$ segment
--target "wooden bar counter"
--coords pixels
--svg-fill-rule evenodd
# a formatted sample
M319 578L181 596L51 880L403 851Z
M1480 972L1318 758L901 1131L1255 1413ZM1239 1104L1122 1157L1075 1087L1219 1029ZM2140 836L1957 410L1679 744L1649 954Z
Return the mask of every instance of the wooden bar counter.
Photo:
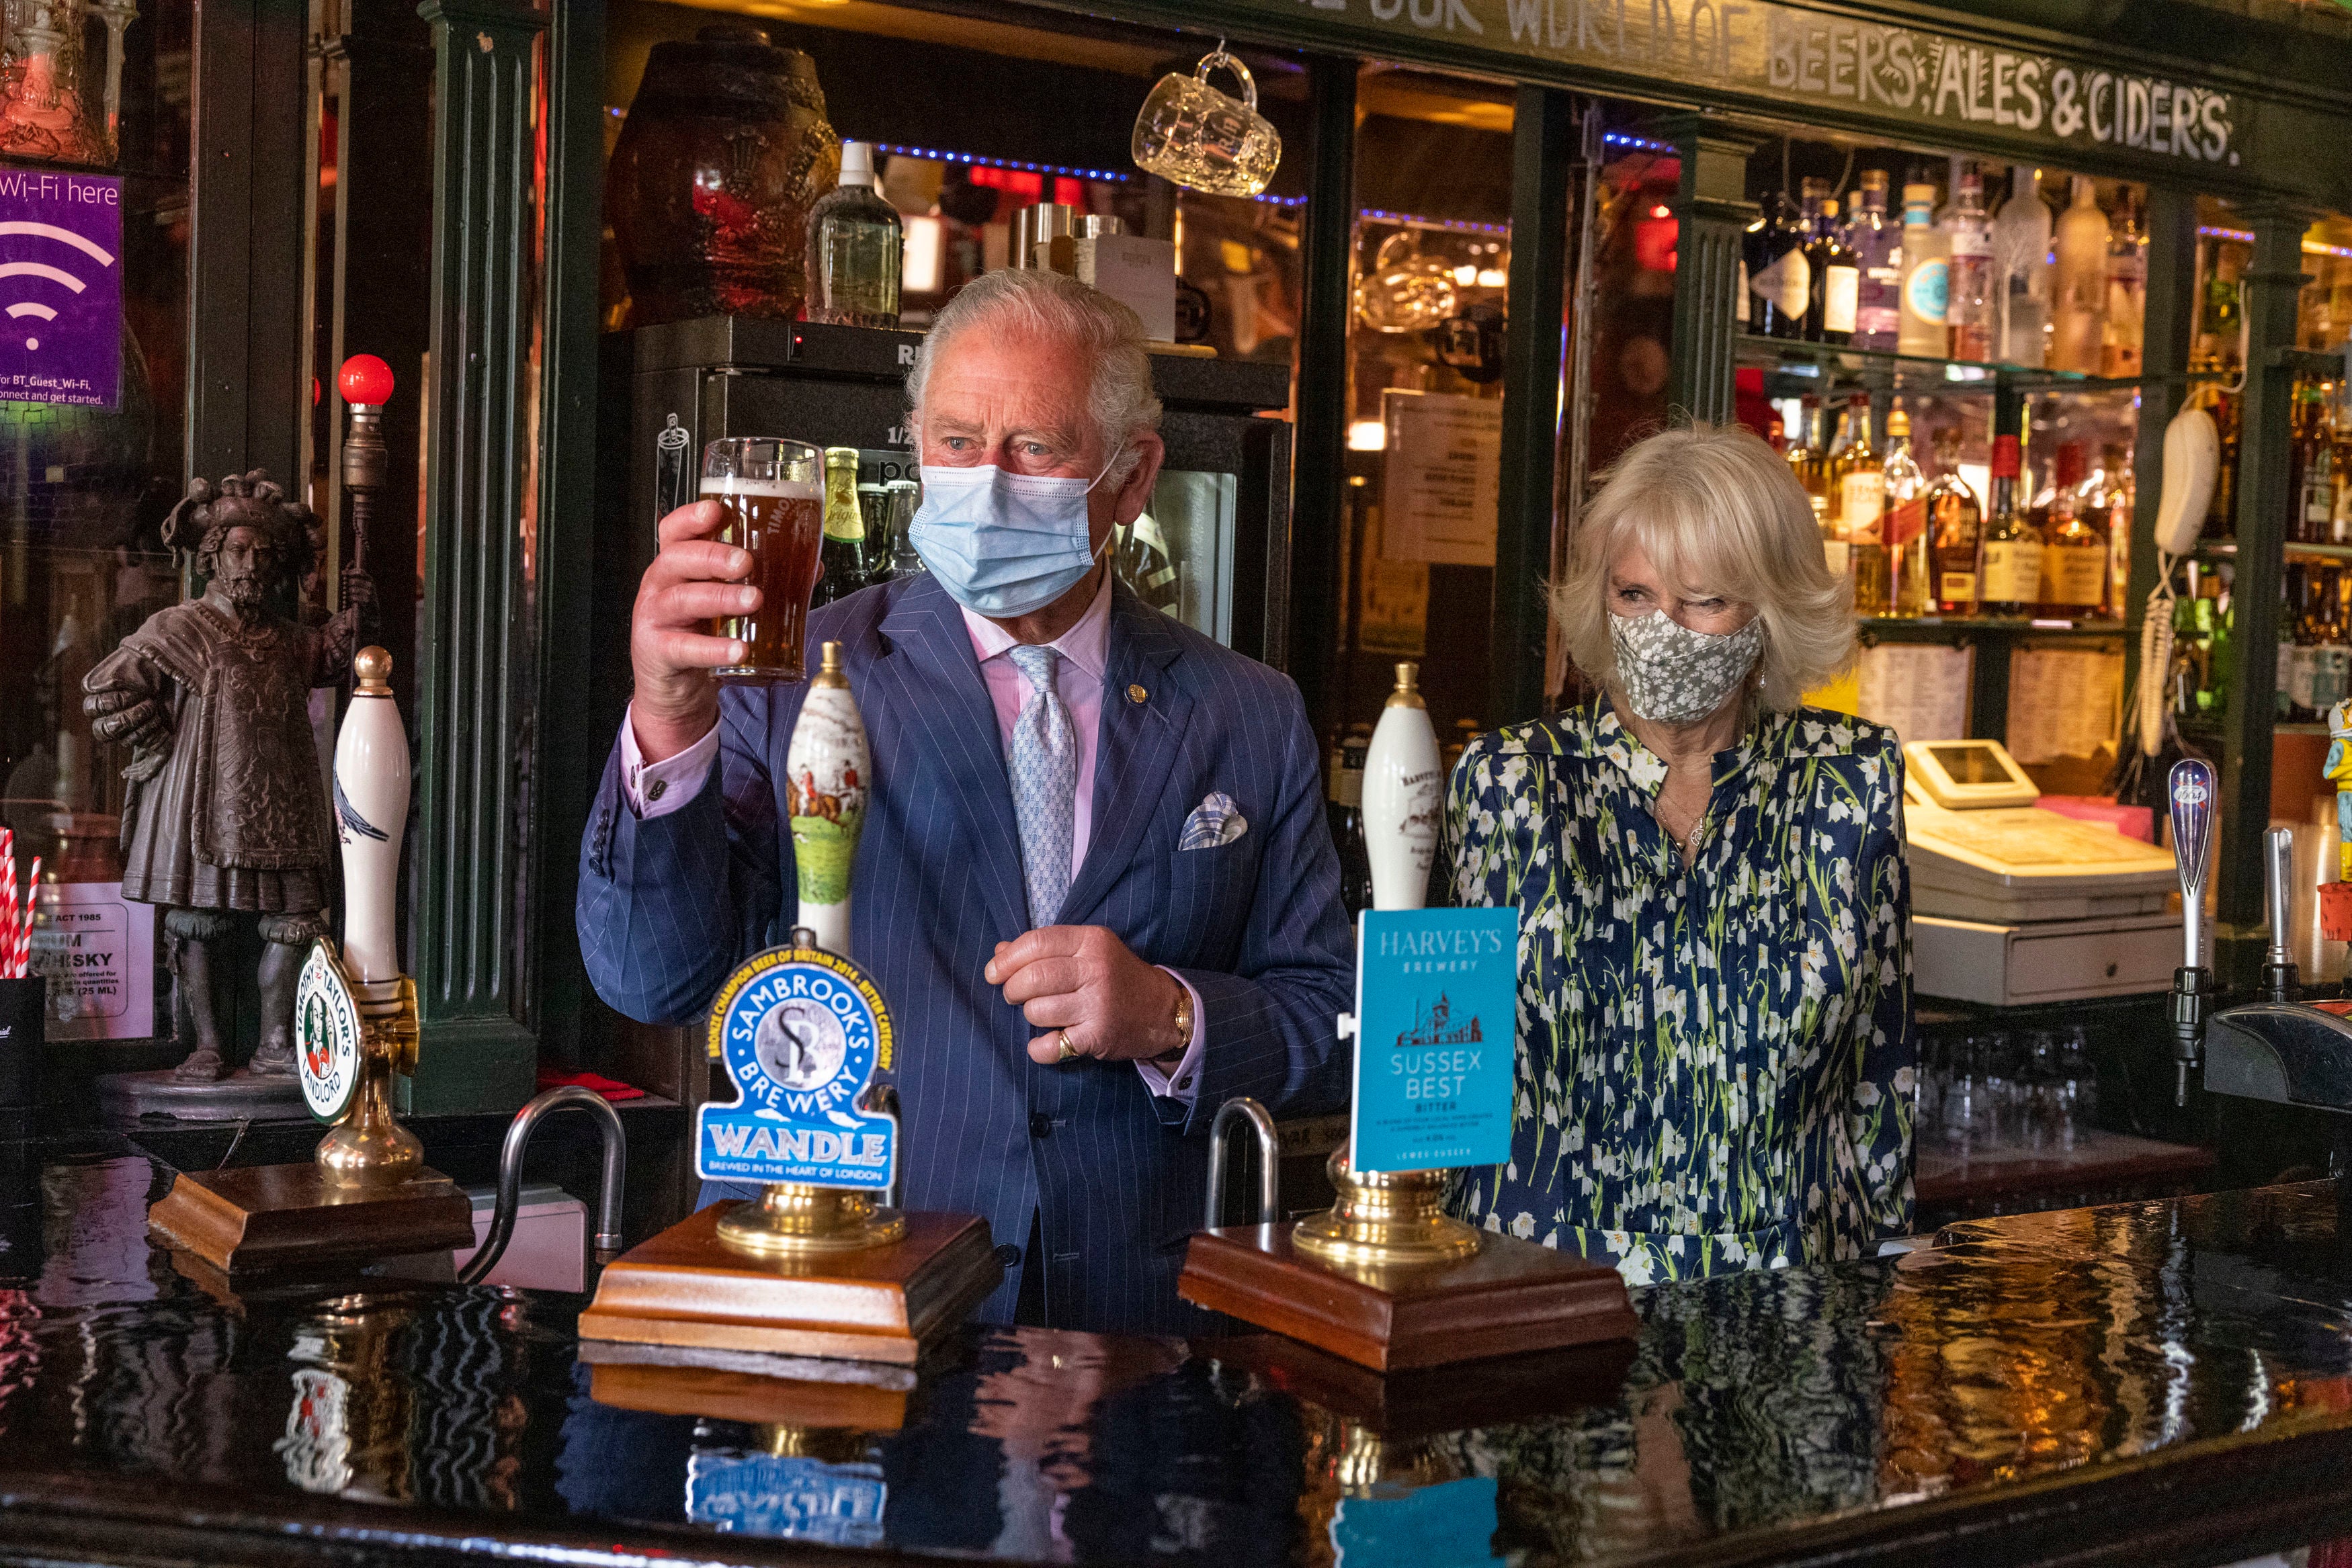
M141 1217L172 1173L124 1143L48 1152L35 1202L0 1211L0 1563L856 1563L954 1555L1033 1563L1524 1564L2222 1563L2352 1532L2352 1257L2338 1249L2333 1189L2301 1186L1954 1225L1927 1251L1635 1291L1638 1343L1382 1381L1259 1336L1189 1342L969 1327L919 1370L815 1391L708 1371L676 1376L582 1362L575 1296L394 1282L231 1291L150 1247Z

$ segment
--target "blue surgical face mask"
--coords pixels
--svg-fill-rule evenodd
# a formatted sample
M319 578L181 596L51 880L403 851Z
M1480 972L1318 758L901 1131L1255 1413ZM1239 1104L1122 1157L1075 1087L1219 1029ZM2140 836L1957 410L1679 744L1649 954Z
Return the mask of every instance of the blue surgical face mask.
M1090 543L1087 498L1101 479L1020 475L993 466L924 466L920 468L924 493L908 537L929 570L958 602L980 615L1004 620L1025 615L1048 606L1085 578L1097 555Z

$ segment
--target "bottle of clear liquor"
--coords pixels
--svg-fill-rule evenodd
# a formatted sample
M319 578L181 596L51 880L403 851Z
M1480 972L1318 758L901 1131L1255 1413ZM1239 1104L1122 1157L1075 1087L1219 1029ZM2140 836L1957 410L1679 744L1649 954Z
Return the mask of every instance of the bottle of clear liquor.
M1950 250L1947 312L1948 357L1956 361L1982 361L1993 360L1996 317L1999 297L1995 295L1990 225L1984 211L1980 176L1971 165L1961 172L1948 229Z
M835 190L818 200L808 217L806 318L811 321L893 329L898 321L903 261L903 226L898 211L877 193L871 144L852 141L843 142L841 180Z
M1854 580L1854 609L1861 615L1885 615L1892 609L1891 572L1884 529L1888 487L1886 472L1872 444L1870 402L1858 396L1849 403L1846 416L1849 437L1843 453L1837 491L1842 529L1848 546L1849 568Z
M2097 204L2093 181L2079 175L2073 177L2071 204L2054 225L2055 264L2050 363L2052 369L2088 375L2100 374L2107 288L2109 235L2106 216Z
M1903 252L1901 225L1887 213L1888 178L1886 171L1874 169L1862 173L1860 206L1845 231L1848 247L1854 253L1859 270L1856 315L1852 346L1862 349L1889 350L1896 349L1899 334Z
M2147 257L2135 200L2127 191L2120 196L2107 253L2105 309L2102 330L2101 374L2111 378L2137 377L2142 373L2147 270Z
M1898 398L1890 411L1887 425L1889 448L1885 463L1884 544L1893 579L1892 614L1914 617L1927 613L1934 605L1933 537L1927 526L1928 486L1912 451L1910 419Z

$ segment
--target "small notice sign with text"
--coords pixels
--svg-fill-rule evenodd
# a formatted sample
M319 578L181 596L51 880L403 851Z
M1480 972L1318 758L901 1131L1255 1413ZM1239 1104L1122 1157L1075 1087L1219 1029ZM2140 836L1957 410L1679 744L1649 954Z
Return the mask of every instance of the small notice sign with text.
M118 177L0 167L0 400L116 408L120 402L123 296L121 281L121 180Z

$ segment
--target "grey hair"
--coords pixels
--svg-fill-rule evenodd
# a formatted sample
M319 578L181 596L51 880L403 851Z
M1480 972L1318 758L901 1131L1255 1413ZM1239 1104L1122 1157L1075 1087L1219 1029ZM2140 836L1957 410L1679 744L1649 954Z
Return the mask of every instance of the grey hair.
M1066 339L1081 349L1093 370L1087 406L1105 451L1118 454L1102 479L1114 486L1124 482L1141 457L1130 444L1135 434L1158 428L1162 408L1152 388L1152 372L1140 318L1127 305L1066 275L1041 269L1003 268L987 272L965 285L936 316L905 379L910 434L919 448L920 413L929 377L940 351L963 331L985 322L1009 320L1018 328Z
M1566 572L1551 596L1552 613L1570 658L1604 687L1616 682L1615 653L1608 632L1608 574L1628 546L1642 547L1664 579L1755 605L1766 632L1759 669L1761 700L1783 712L1853 664L1857 627L1848 580L1831 575L1810 500L1785 460L1746 427L1696 425L1654 434L1629 449L1607 475L1581 518Z

